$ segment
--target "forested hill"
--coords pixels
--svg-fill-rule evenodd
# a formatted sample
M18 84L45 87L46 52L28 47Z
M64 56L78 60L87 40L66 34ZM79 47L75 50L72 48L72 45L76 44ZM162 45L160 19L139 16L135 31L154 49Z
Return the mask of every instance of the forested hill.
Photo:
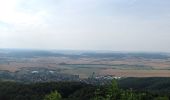
M160 90L162 94L163 91L170 94L170 78L168 77L160 77L154 78L156 77L151 77L149 78L125 78L118 81L119 87L124 88L122 89L127 89L131 88L135 90L147 90L155 92L160 92Z
M99 86L87 84L79 82L55 82L37 83L23 84L25 83L8 82L0 81L0 100L54 100L52 99L45 99L45 97L54 96L55 96L55 91L57 91L57 93L61 95L62 100L170 100L170 78L125 78L125 79L113 81L110 85L105 85ZM56 99L59 100L61 99Z

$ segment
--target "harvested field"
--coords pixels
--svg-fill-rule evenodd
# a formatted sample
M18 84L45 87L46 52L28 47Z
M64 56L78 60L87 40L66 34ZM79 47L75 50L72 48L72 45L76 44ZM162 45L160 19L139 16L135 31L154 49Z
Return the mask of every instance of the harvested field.
M99 73L102 75L111 75L123 77L170 77L170 70L126 70L112 69L105 69L107 70L103 70Z

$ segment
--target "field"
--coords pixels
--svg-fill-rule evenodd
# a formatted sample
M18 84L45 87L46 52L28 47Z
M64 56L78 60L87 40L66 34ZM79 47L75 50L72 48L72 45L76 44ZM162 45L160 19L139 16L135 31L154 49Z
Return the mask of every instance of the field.
M128 53L102 52L90 52L81 51L83 52L78 51L70 52L72 51L67 52L49 51L42 51L20 50L0 50L0 70L7 70L12 72L16 72L22 68L34 67L45 68L54 69L58 69L60 73L65 73L77 75L80 75L81 78L86 78L92 75L93 71L94 72L96 76L101 75L111 75L123 77L170 77L170 57L168 53Z

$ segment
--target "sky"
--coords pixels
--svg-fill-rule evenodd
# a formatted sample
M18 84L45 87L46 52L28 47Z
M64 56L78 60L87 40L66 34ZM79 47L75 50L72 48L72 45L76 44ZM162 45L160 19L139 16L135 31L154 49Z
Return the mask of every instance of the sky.
M0 0L0 48L17 48L40 49L45 49L68 50L101 50L124 51L146 51L153 52L170 52L170 0Z

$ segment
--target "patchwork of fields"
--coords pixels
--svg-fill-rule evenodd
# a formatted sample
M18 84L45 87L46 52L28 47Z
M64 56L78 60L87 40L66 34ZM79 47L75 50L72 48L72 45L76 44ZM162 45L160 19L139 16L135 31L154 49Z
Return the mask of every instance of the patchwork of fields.
M7 50L3 52L1 49L0 56L0 70L7 70L13 72L20 70L22 68L35 67L44 68L55 69L59 70L60 73L66 73L71 74L80 75L81 78L86 78L90 76L94 71L95 75L111 75L123 77L170 77L170 58L169 54L165 53L106 53L98 53L94 52L90 53L83 52L75 53L77 52L71 53L60 52L42 51L13 51Z

